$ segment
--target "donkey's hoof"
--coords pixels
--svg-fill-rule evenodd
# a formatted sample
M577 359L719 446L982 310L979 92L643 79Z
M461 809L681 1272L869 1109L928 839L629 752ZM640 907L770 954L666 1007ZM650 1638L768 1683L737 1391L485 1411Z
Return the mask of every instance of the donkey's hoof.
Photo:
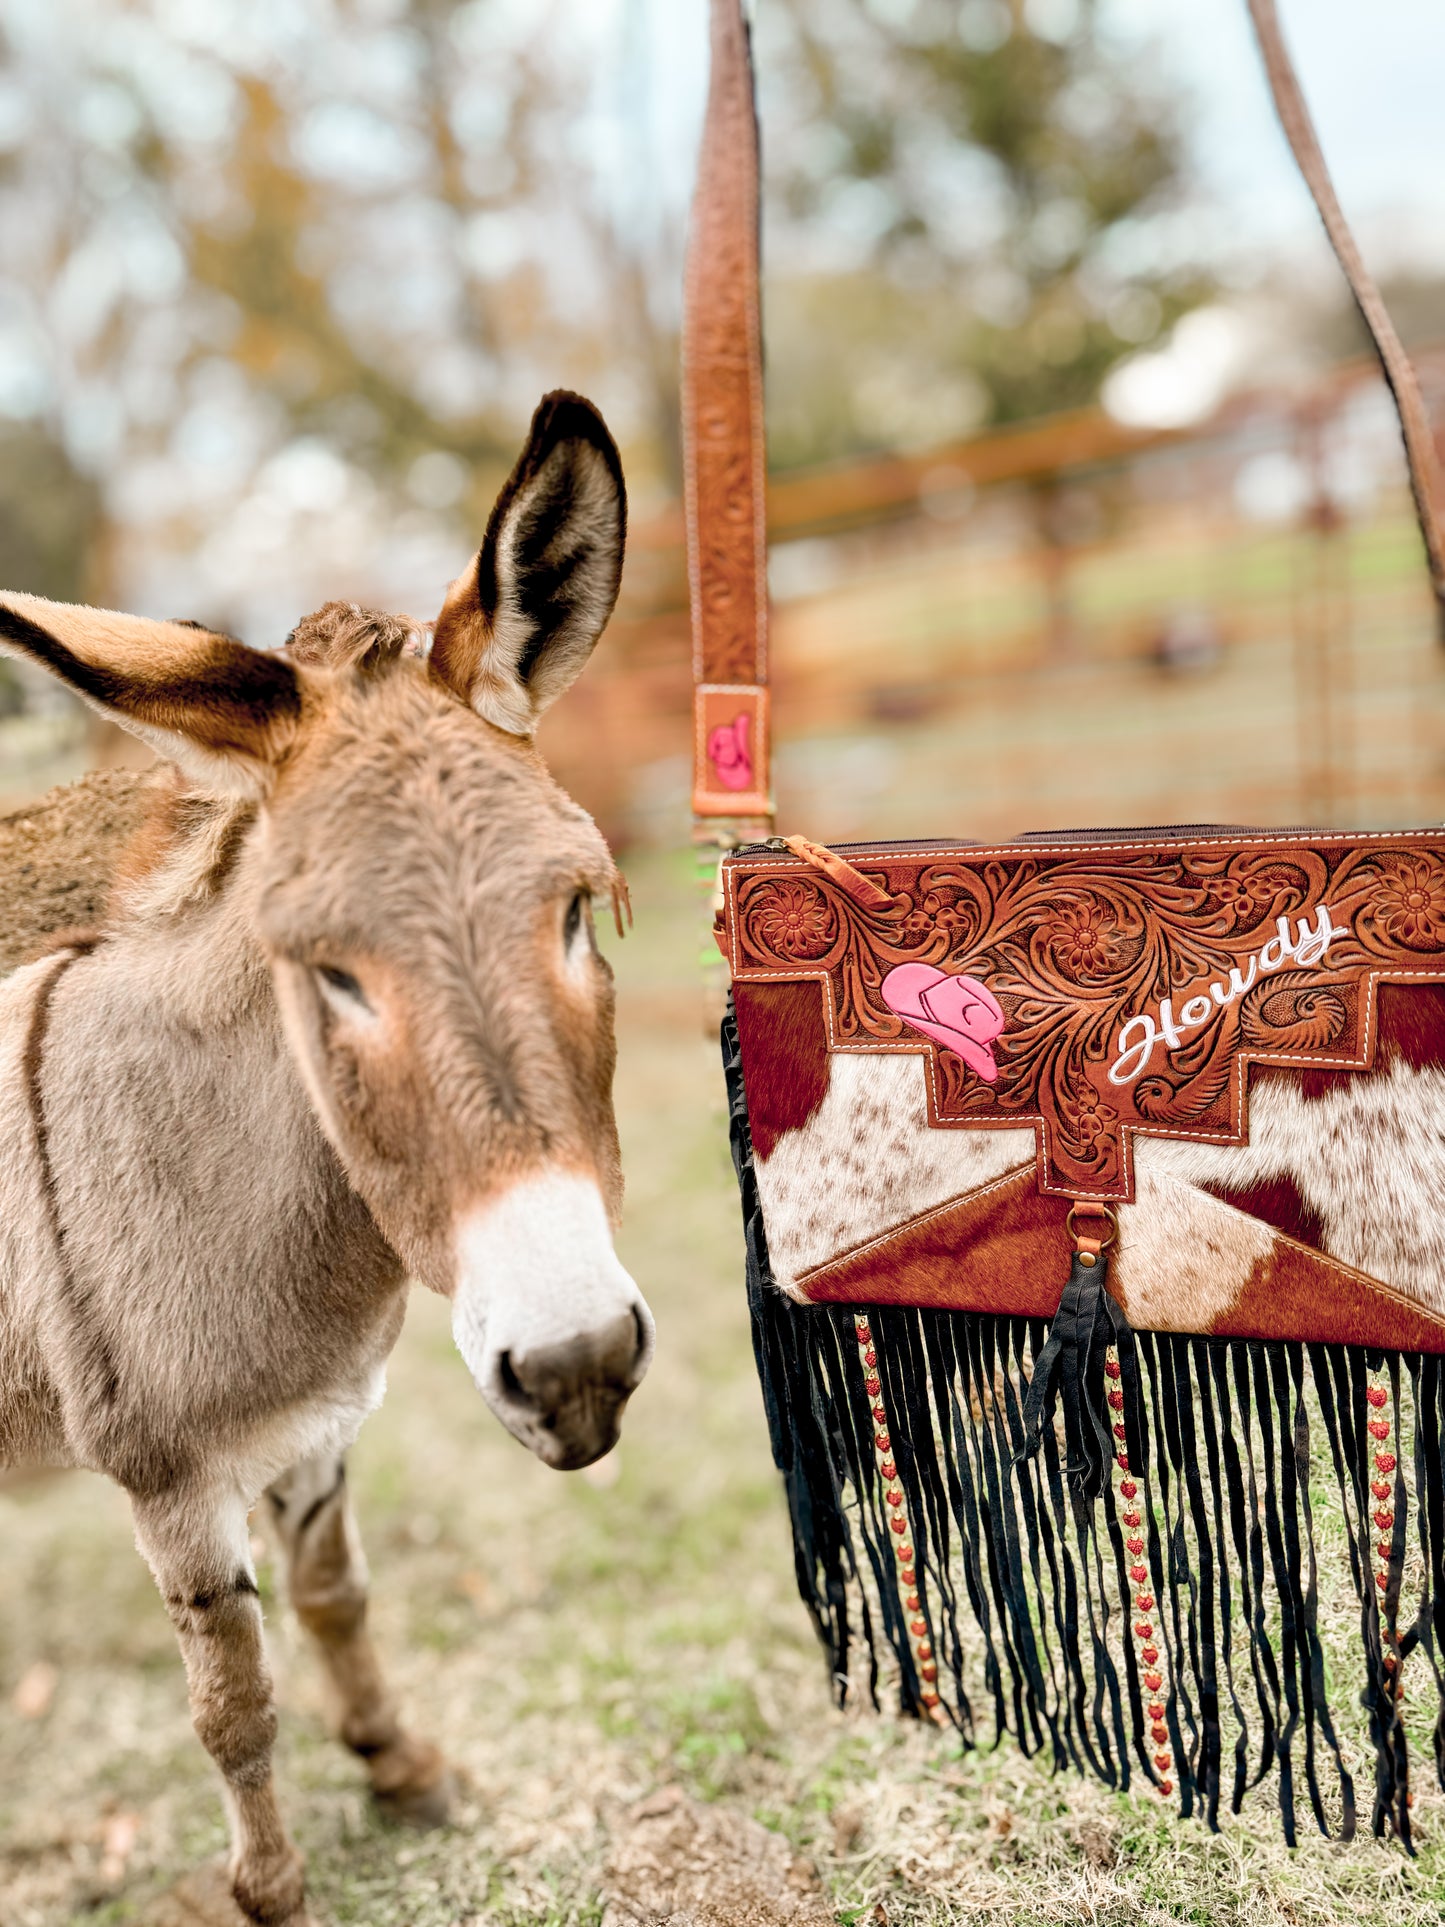
M430 1743L403 1733L394 1744L371 1756L368 1761L373 1795L380 1813L394 1822L422 1829L440 1827L449 1821L454 1792L454 1777L442 1753Z
M231 1873L225 1861L221 1860L185 1876L147 1910L144 1916L145 1927L255 1927L257 1916L244 1913L233 1896ZM284 1917L286 1927L315 1927L304 1907Z
M304 1905L304 1860L296 1848L287 1846L284 1851L264 1860L232 1869L232 1892L244 1918L263 1927L313 1927Z

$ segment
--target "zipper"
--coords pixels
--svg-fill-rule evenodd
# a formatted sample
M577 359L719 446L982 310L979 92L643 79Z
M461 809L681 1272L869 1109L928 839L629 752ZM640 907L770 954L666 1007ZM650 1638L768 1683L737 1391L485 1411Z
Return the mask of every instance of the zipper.
M865 842L843 842L827 847L839 854L870 854L902 849L937 850L964 850L986 848L1021 848L1044 843L1085 845L1107 841L1195 840L1225 836L1242 838L1290 836L1326 840L1342 834L1361 835L1359 831L1346 832L1314 826L1253 826L1211 823L1103 827L1029 831L988 844L978 839L912 838L879 839ZM775 837L741 846L729 854L734 858L763 854L794 855L783 838ZM1439 835L1441 826L1422 826L1405 834Z
M938 848L945 849L986 847L975 840L932 838L928 839L880 839L875 841L842 843L825 847L840 853L845 851L865 853L890 849ZM783 838L774 836L762 841L739 846L728 854L731 859L767 853L792 857L796 855Z

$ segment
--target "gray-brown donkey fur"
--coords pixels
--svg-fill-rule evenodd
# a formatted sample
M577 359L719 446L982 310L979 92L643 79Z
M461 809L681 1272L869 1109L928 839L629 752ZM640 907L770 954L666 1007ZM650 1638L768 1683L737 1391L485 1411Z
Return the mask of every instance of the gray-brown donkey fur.
M176 764L155 814L125 861L103 929L16 970L0 985L0 1464L77 1464L110 1474L131 1496L137 1536L179 1633L198 1733L222 1772L233 1826L232 1889L244 1913L264 1923L304 1922L303 1877L271 1787L274 1715L248 1538L247 1510L263 1491L289 1559L292 1596L337 1689L342 1737L368 1760L375 1789L401 1811L432 1818L444 1809L444 1767L435 1750L401 1729L365 1633L365 1574L344 1487L342 1454L379 1398L411 1277L452 1299L456 1340L485 1398L515 1435L553 1466L581 1466L608 1449L651 1353L652 1319L611 1245L622 1188L612 1105L613 1003L609 972L593 941L591 905L619 888L611 857L589 818L551 781L530 739L538 714L580 672L616 601L626 506L616 447L590 404L557 394L544 400L475 560L449 591L430 642L409 622L330 607L271 655L197 628L0 595L0 644L41 664Z

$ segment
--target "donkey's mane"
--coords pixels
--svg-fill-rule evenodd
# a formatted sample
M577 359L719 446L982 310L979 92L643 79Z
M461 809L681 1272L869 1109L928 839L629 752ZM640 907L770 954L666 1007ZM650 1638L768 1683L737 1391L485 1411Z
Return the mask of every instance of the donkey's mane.
M367 671L380 668L404 653L421 654L426 626L407 616L363 608L353 602L331 601L296 625L284 645L289 658L304 664L331 667L351 667Z

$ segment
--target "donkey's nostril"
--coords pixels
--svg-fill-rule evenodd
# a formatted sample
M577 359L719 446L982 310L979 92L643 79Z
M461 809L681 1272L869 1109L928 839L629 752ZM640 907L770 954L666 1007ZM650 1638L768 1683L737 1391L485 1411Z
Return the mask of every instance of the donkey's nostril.
M635 1342L631 1366L633 1371L646 1352L649 1334L641 1309L634 1305L632 1312L635 1337Z
M499 1354L497 1374L508 1396L531 1407L544 1423L558 1424L577 1403L625 1399L636 1381L636 1368L645 1339L645 1329L631 1308L606 1324L553 1345Z
M499 1354L498 1365L498 1373L503 1387L509 1396L523 1403L529 1402L528 1396L521 1383L513 1366L510 1351L504 1351Z

